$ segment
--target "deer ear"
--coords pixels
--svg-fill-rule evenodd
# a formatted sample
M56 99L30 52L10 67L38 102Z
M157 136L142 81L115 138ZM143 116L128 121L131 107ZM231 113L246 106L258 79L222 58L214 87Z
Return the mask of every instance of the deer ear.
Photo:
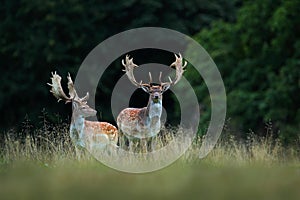
M77 109L78 107L78 102L74 100L72 102L72 107L73 109Z
M167 91L170 87L170 84L167 83L162 85L162 90L163 92Z
M145 84L144 83L141 87L145 92L149 93L150 91L150 86Z
M89 93L88 91L85 97L84 95L84 97L79 100L86 103L87 103L87 102L89 98Z

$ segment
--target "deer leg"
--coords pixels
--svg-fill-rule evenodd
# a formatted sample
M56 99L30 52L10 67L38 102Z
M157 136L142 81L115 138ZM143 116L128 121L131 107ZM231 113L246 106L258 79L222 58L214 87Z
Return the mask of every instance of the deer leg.
M155 150L156 146L155 144L155 140L154 137L152 137L147 140L148 151L151 152L154 150Z
M130 140L123 134L121 130L119 130L119 146L121 149L128 150L130 145Z
M75 156L78 160L82 160L80 159L84 158L85 150L85 148L80 145L79 145L75 143L74 142L75 150Z
M85 145L83 141L79 139L79 135L77 130L73 127L71 125L70 132L70 136L71 140L75 147L75 157L80 160L81 160L81 157L82 159L84 153L84 149Z
M135 147L134 149L135 144L134 146L134 141L133 140L129 140L129 150L130 152L134 152L134 151Z
M124 138L122 137L124 137L122 132L123 131L119 130L118 139L118 146L119 144L120 148L123 148L124 144Z
M147 145L148 147L147 143L148 143L146 138L142 138L144 139L140 139L140 142L142 153L147 153L148 150Z
M163 147L164 146L162 142L162 138L159 136L154 136L151 140L151 145L152 151L157 150Z

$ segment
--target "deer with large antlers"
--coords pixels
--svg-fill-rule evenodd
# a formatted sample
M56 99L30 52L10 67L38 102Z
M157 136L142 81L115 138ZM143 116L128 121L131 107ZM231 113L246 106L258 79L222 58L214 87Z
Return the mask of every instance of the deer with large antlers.
M175 85L181 78L183 74L185 68L187 64L186 60L183 66L183 61L180 53L178 57L175 53L176 61L169 66L175 67L176 71L176 75L174 81L169 77L169 82L162 82L161 79L162 73L160 73L159 80L160 83L153 83L151 73L149 73L150 80L148 84L141 81L137 82L132 71L139 66L133 63L133 58L131 58L127 55L125 59L126 60L122 60L122 65L126 68L122 71L125 71L127 76L131 83L137 87L142 89L149 94L149 99L147 107L141 108L126 108L120 112L117 118L117 123L119 130L120 135L125 135L129 139L136 138L140 139L144 149L146 147L148 138L155 136L160 132L161 126L161 122L160 120L162 112L162 103L163 93L168 90L171 86Z
M61 78L57 73L53 73L51 78L52 84L48 83L51 87L50 91L59 101L63 100L67 103L72 103L72 116L70 128L70 135L71 139L77 147L85 147L89 148L98 147L103 147L108 144L112 144L116 146L118 139L118 131L116 127L109 123L105 122L101 122L89 121L85 119L87 117L96 116L97 111L87 105L87 101L89 97L89 93L87 93L85 97L79 98L76 91L72 80L69 73L67 79L68 79L68 83L69 97L65 94L61 85Z

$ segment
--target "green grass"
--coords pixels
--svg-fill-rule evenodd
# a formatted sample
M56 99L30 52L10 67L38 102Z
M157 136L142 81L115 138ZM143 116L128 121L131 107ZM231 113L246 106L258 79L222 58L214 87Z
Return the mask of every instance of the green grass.
M85 152L76 153L67 136L67 128L63 127L52 129L55 132L59 131L64 137L56 140L45 137L45 130L40 130L39 136L43 142L39 147L31 138L27 137L22 145L18 140L8 137L0 161L0 199L112 199L245 199L300 199L300 165L298 147L283 147L279 141L274 141L272 137L260 138L253 136L246 141L240 142L231 137L220 141L212 152L205 158L201 160L198 158L200 143L195 142L187 152L177 161L168 167L158 171L144 174L130 174L110 169L94 159L89 153ZM51 130L47 135L52 134Z

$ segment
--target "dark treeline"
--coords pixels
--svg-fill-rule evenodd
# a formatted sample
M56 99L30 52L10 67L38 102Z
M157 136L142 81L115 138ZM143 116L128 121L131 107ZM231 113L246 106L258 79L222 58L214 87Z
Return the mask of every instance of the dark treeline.
M1 83L0 110L2 114L0 126L3 131L20 126L26 115L35 126L39 124L42 110L47 111L49 120L55 122L57 113L64 119L70 116L71 107L55 101L46 84L49 80L51 71L58 71L64 79L69 71L74 77L85 56L97 45L105 39L119 32L138 27L151 26L170 28L192 36L203 45L212 56L222 73L228 95L228 116L234 129L245 133L250 129L254 131L263 131L264 123L271 119L276 130L281 130L283 138L295 138L299 132L300 113L299 108L299 57L300 53L299 28L299 4L297 0L285 1L249 1L203 0L181 1L154 0L144 1L131 0L105 1L81 1L77 0L45 1L5 1L0 4L0 37ZM111 65L113 65L100 82L96 98L102 100L97 107L100 117L115 124L110 109L110 102L109 98L115 81L122 75L120 59ZM204 107L209 107L209 100L203 84L198 83L191 73L186 73L186 77L194 81L194 85L201 85L196 91L202 94L200 100ZM157 56L154 51L149 51L149 58L141 61L145 63L152 61L168 64L171 57L163 55ZM147 94L136 95L136 105L141 106L146 103ZM209 112L204 112L204 121L209 119ZM174 106L174 104L167 104L164 106Z
M300 139L300 25L300 1L294 0L283 1L279 0L272 1L266 0L257 0L253 1L245 1L242 7L238 10L235 22L227 22L223 20L217 20L212 23L208 29L202 29L195 37L207 50L211 55L221 71L226 88L227 93L228 107L227 117L230 118L230 124L232 128L242 133L255 131L255 133L266 134L266 128L272 128L273 134L278 136L286 142L290 142Z

